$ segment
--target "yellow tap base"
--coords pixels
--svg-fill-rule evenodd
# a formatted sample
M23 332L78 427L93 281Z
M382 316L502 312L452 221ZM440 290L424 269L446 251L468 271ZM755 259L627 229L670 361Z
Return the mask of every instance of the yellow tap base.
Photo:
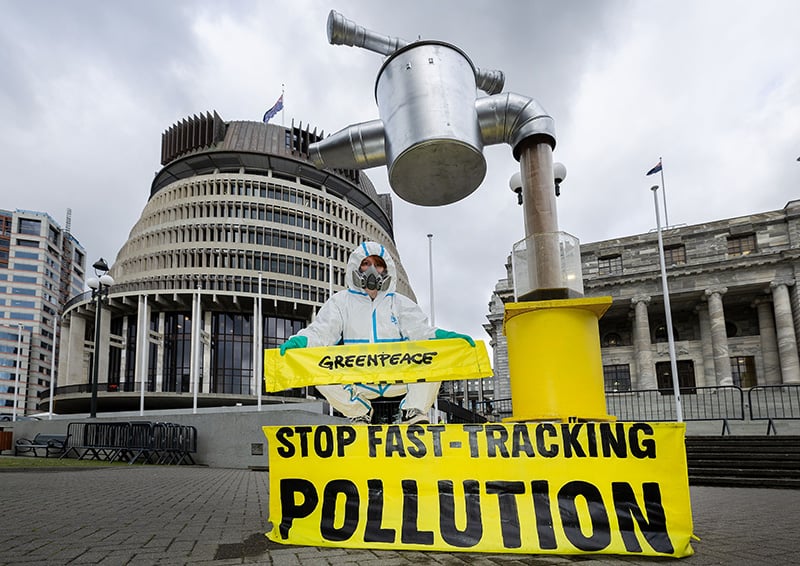
M612 421L616 418L607 414L598 322L612 302L611 296L587 298L510 303L505 305L504 330L507 340L512 406L512 416L506 421Z

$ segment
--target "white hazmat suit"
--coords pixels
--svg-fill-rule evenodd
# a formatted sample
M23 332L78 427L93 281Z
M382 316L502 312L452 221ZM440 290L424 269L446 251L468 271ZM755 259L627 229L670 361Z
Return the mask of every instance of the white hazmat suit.
M352 251L346 269L347 289L337 292L322 306L313 322L296 335L307 338L307 347L331 346L341 344L392 342L406 340L424 340L435 338L437 329L429 324L427 317L418 305L409 298L396 292L396 267L393 258L381 244L374 242L364 242ZM354 418L369 414L371 410L370 398L404 396L400 406L403 411L416 409L426 414L435 400L440 386L440 382L417 382L419 383L378 385L366 384L329 385L316 387L335 409L347 417ZM377 255L385 261L387 267L384 274L391 277L385 290L379 291L374 299L356 285L353 275L358 272L362 260L371 255Z

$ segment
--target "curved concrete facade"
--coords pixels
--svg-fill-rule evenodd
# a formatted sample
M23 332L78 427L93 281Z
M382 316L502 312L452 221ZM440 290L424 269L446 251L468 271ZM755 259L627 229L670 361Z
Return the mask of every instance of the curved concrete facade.
M343 289L346 262L352 248L365 239L380 242L398 259L393 239L390 195L378 195L368 178L360 171L320 171L307 161L307 146L322 137L306 128L249 122L224 122L215 114L187 119L169 129L162 138L162 170L158 172L150 189L150 198L109 272L115 281L101 315L98 410L129 410L141 405L140 384L145 381L145 408L184 407L194 405L196 381L198 406L252 404L260 401L259 346L274 347L308 323L332 291ZM56 412L86 412L88 408L96 303L88 292L71 300L64 313ZM398 291L413 297L404 268L398 260ZM286 393L305 397L309 390Z

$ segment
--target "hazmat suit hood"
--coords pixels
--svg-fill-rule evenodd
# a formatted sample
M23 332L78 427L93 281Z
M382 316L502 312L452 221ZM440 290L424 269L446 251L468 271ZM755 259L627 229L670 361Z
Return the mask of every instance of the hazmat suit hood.
M361 263L366 256L375 255L380 256L386 263L386 269L385 274L391 277L386 293L394 293L396 288L397 274L395 263L391 255L385 247L377 242L369 241L362 243L355 248L350 255L346 269L346 281L349 289L363 294L365 290L355 285L353 276L359 269Z

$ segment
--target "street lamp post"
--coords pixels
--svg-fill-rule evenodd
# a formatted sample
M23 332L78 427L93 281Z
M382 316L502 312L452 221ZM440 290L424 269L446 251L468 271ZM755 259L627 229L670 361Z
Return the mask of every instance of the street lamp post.
M109 266L103 258L100 258L93 266L96 276L87 280L87 284L92 290L92 297L95 301L95 331L93 361L92 365L90 418L96 418L97 406L97 393L99 377L100 337L101 314L103 298L108 295L108 290L114 282L113 278L108 274Z

